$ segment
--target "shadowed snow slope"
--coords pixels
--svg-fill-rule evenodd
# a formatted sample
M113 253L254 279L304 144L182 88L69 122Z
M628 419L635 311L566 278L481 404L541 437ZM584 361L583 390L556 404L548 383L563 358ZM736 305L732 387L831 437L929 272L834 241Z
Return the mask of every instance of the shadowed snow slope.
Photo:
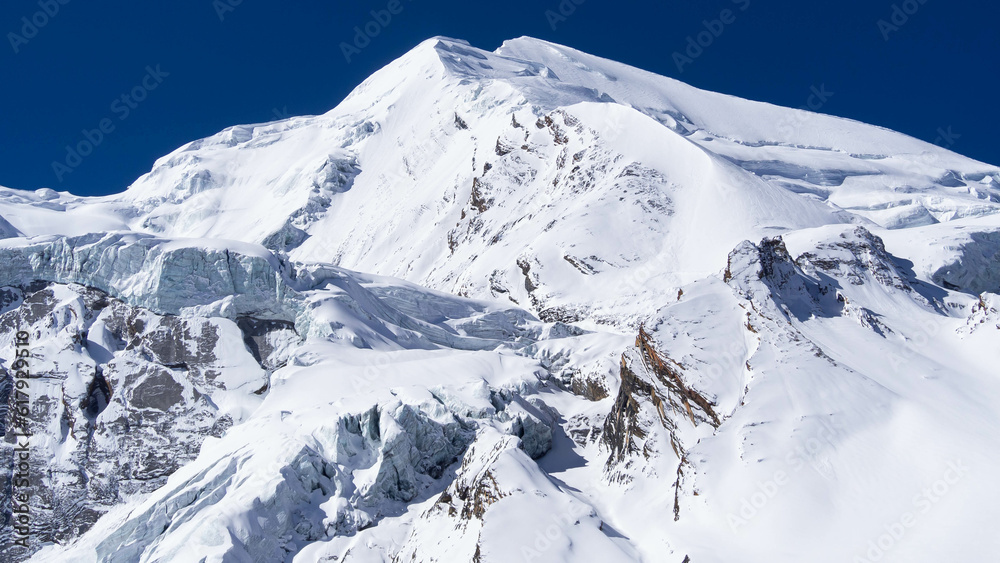
M677 563L991 560L1000 547L981 533L1000 524L1000 490L992 471L1000 464L1000 314L1000 169L882 128L709 92L548 42L520 37L489 53L458 40L434 37L376 73L327 114L233 128L176 149L121 194L97 198L0 188L0 364L5 459L13 460L18 419L14 337L29 332L34 379L30 385L32 545L22 550L12 512L20 486L5 476L3 541L15 560L64 561L641 561Z

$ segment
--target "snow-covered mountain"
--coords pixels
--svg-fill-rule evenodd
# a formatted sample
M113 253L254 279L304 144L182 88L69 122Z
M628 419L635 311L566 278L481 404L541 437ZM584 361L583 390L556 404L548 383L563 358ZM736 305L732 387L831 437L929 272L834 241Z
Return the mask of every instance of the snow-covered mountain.
M1000 522L1000 376L1000 169L882 128L716 94L551 43L522 37L488 53L457 40L434 37L372 76L328 114L232 128L171 152L122 194L100 198L0 189L0 359L4 360L4 459L16 460L16 332L30 335L31 487L18 487L14 460L2 490L6 522L16 524L17 493L31 498L31 550L19 549L15 525L0 532L12 560L67 561L626 561L705 562L990 560L1000 547L987 531Z

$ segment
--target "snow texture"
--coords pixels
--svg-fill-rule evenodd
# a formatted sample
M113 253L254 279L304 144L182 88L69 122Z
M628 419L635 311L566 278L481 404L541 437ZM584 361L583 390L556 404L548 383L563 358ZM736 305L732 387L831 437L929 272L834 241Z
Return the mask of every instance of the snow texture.
M33 548L4 551L15 561L640 561L678 563L993 560L1000 544L982 532L1000 524L1000 411L1000 261L1000 169L883 128L721 95L538 39L515 38L492 53L441 36L430 39L370 77L327 114L233 127L167 154L122 194L90 199L46 189L28 192L0 188L0 361L4 459L13 460L14 333L31 336ZM11 479L2 482L4 549L11 544Z

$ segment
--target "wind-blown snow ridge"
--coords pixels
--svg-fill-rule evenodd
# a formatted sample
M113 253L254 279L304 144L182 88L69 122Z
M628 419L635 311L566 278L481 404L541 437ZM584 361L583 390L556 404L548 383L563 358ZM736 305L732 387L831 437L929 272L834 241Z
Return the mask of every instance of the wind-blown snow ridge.
M1000 169L888 130L847 120L717 94L542 40L515 38L491 53L454 39L436 36L376 73L327 114L233 127L167 154L122 194L89 199L49 190L0 192L0 350L11 351L17 330L31 334L33 367L31 429L38 439L32 481L35 537L51 545L13 555L40 561L430 561L664 561L669 563L988 560L998 550L979 531L1000 522L993 468L1000 463L998 356L1000 332ZM11 429L12 355L2 351L1 428ZM16 530L4 525L0 541L9 544ZM907 513L914 525L893 532Z

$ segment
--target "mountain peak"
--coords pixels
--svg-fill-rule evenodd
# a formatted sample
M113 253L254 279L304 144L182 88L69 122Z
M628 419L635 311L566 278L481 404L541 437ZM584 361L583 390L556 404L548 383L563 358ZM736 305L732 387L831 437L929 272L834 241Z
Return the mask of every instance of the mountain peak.
M492 53L455 39L435 36L376 73L326 115L232 127L165 155L123 194L99 198L0 189L0 371L0 398L16 398L32 447L28 486L0 491L0 506L14 507L12 490L28 497L38 561L343 560L362 552L379 560L818 561L856 561L873 533L887 538L916 491L956 487L922 525L954 521L947 534L916 534L893 555L908 561L993 560L981 536L999 520L982 493L997 490L990 469L1000 465L998 398L1000 170L896 133L847 120L707 92L642 70L537 39L514 38ZM20 443L0 441L0 454L10 461ZM0 408L0 427L10 428L16 410ZM14 533L0 526L0 543Z

